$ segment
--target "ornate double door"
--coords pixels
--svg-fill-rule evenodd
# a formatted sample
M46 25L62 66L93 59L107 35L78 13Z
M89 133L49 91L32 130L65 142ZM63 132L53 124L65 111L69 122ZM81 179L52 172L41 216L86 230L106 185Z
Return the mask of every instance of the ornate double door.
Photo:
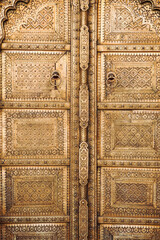
M0 34L1 40L0 63L0 87L1 91L0 138L1 159L0 164L0 216L0 240L88 240L160 240L160 234L160 94L160 22L159 1L155 0L48 0L2 0L0 4L0 17L1 23Z

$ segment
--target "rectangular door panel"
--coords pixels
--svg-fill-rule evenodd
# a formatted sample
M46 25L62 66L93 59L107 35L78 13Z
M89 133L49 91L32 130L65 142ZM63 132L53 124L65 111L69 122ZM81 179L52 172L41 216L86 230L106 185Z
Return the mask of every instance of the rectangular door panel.
M136 53L134 55L131 53L99 53L99 71L98 77L99 99L100 102L113 103L119 103L123 102L131 104L134 103L157 103L160 98L160 87L159 83L160 75L160 57L158 54L150 53L142 53L144 54Z
M3 101L52 101L62 101L62 102L70 100L70 53L64 51L55 52L57 51L52 52L22 51L3 51L2 56L2 91Z
M133 226L125 225L110 225L104 224L100 226L100 240L111 240L109 239L116 240L152 240L159 239L160 237L160 228L158 227L154 227L139 225L131 225Z
M15 159L20 158L24 159L41 158L65 158L69 157L69 111L65 110L11 110L3 110L2 114L3 122L3 150L2 150L4 158Z
M67 167L58 167L4 167L2 171L2 182L4 191L3 198L3 214L6 216L64 216L68 214L69 200L69 184L68 180L69 176L68 169Z
M20 240L33 240L31 239L40 240L54 240L52 239L60 240L64 240L69 239L68 226L68 224L17 224L11 225L13 224L9 224L7 225L3 225L2 232L3 235L2 236L4 240L15 240L13 239Z
M99 169L99 182L98 191L100 195L99 197L100 201L100 216L113 217L130 217L149 218L160 217L160 171L155 169L147 169L115 168L107 168L103 167Z
M160 111L145 111L131 110L129 111L100 111L99 114L99 151L98 151L100 159L112 159L119 160L124 159L141 161L150 160L159 160L160 156L160 148L159 141L160 143L159 127L159 123Z

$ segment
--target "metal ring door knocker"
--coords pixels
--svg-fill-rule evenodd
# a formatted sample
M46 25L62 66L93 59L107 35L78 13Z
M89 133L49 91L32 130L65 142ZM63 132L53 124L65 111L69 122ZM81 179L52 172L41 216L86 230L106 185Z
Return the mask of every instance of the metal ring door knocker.
M59 85L60 86L62 79L61 81L61 77L60 74L58 70L54 70L54 71L51 75L51 81L50 81L52 86L54 87L54 90L58 90Z
M117 83L116 74L114 72L110 72L107 74L106 85L106 95L111 94L114 88L116 87Z

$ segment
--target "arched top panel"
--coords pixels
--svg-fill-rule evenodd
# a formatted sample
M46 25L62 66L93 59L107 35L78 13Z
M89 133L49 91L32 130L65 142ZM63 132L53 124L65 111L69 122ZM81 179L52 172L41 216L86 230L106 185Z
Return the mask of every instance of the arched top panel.
M134 0L99 0L98 7L99 10L98 15L98 40L99 44L123 43L128 44L132 43L133 44L156 44L160 42L160 11L155 9L153 2L149 1L144 1Z
M13 1L7 0L2 1L4 0L2 0L0 4L0 44L4 38L4 23L7 19L7 13L10 9L15 10L16 8L17 1L18 2L20 2L20 0L11 0ZM26 3L30 2L28 1L30 0L21 0L21 2Z
M53 43L70 43L70 7L69 0L30 0L27 5L21 1L17 2L16 6L16 10L14 9L7 11L7 21L4 22L4 42L28 42L32 43L36 42Z

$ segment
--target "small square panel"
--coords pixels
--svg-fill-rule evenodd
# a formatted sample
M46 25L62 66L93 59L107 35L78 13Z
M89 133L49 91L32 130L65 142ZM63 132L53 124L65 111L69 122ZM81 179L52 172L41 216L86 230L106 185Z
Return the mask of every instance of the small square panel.
M159 217L160 213L159 208L160 210L160 171L151 169L128 169L116 168L112 169L103 167L105 168L101 168L100 181L99 185L100 197L100 216L125 217Z
M69 128L68 111L52 110L4 110L3 114L3 154L4 158L45 158L67 158L68 154Z
M133 226L125 225L112 225L102 224L100 227L100 240L141 240L156 240L160 239L160 230L159 226L151 227L152 226L147 226L131 225Z
M32 52L27 51L23 52L17 51L4 51L2 54L2 85L3 85L2 89L3 101L64 101L69 101L70 75L70 54L66 52Z
M9 224L11 225L3 225L2 228L2 238L5 240L34 240L32 239L37 240L64 240L69 239L68 229L68 225L66 224L13 224L15 225Z
M141 161L146 160L159 160L160 156L160 123L159 121L160 113L159 111L135 111L109 111L103 110L105 111L99 111L99 157L101 159L109 159L122 160L120 159L129 160L137 160L141 159Z
M9 216L36 216L40 215L42 216L46 215L59 216L67 215L67 211L68 199L68 172L67 167L7 167L3 169L2 177L3 191L3 207L4 215Z

